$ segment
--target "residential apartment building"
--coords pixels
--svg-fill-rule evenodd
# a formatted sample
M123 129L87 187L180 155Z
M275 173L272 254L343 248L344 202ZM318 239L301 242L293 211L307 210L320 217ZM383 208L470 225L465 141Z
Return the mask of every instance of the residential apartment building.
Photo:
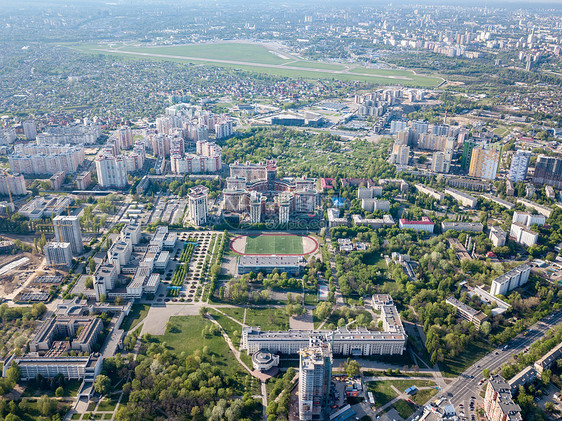
M37 129L35 121L31 120L25 120L23 124L23 128L25 137L27 141L35 140L37 136Z
M31 174L45 174L52 175L59 172L74 173L85 158L84 148L81 146L72 146L68 145L64 146L58 145L49 146L29 145L15 145L14 154L9 155L9 161L10 167L13 173Z
M419 184L415 184L416 189L421 193L424 194L428 195L434 198L439 201L440 201L446 196L442 193L432 188L423 185L418 183Z
M513 402L510 385L506 382L504 378L499 375L492 375L488 381L484 399L484 410L489 421L523 421L521 413L521 408Z
M64 242L47 242L44 248L44 251L46 259L46 265L53 267L60 267L58 266L70 267L72 264L72 254L71 247L70 243Z
M452 158L452 150L449 149L443 152L436 152L433 154L432 167L432 172L443 173L448 173L450 169Z
M501 295L506 295L510 291L527 283L530 273L531 267L527 264L523 264L494 279L492 282L490 290L490 294L494 296Z
M541 154L537 159L535 166L535 170L533 178L533 183L550 185L558 189L562 189L562 158L554 157L549 157Z
M510 238L519 243L528 247L531 247L537 243L539 235L537 232L531 230L525 225L517 223L512 223L510 230Z
M501 247L505 245L507 236L506 232L504 230L497 226L493 226L490 231L489 237L494 247Z
M319 339L311 338L307 347L302 348L299 352L299 420L304 421L321 420L326 418L331 387L332 367L332 352L330 344Z
M79 255L83 253L84 249L82 241L81 229L79 219L77 216L59 216L54 217L53 222L55 237L57 242L65 242L70 243L73 256Z
M2 173L0 176L0 195L7 195L10 193L12 196L17 195L26 195L27 193L25 180L23 174L19 174L9 175L11 174Z
M462 302L453 297L449 297L446 299L446 303L454 307L457 311L457 315L466 320L472 323L479 329L482 323L487 320L487 317L482 311L476 310Z
M442 232L445 232L449 230L459 231L474 232L483 232L483 223L465 222L442 222L441 227L442 225Z
M515 183L524 181L526 177L531 156L531 152L519 150L513 155L509 172L507 177L511 182Z
M493 148L481 146L473 148L472 152L469 171L470 176L484 179L493 180L495 179L500 159L500 150Z
M102 153L97 156L95 160L98 183L101 187L108 188L108 187L123 188L128 184L126 163L124 158L122 155L114 156L108 153Z
M445 194L449 194L450 195L463 206L467 207L472 208L476 207L477 202L476 198L468 194L451 188L447 188L446 190L445 188Z
M539 214L532 214L525 212L515 211L512 218L512 223L516 223L524 225L530 227L535 224L540 226L544 225L546 221L546 216Z
M188 198L188 203L189 217L191 222L196 225L199 226L205 225L207 223L208 211L208 188L204 186L200 185L189 189Z
M77 187L80 190L84 190L88 188L90 186L91 182L91 173L88 171L86 171L81 173L76 177L76 181Z

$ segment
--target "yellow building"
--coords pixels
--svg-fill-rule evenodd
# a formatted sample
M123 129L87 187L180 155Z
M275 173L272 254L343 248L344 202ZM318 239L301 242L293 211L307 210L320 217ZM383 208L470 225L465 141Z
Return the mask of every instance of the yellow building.
M486 149L483 147L475 147L472 152L469 171L469 176L491 180L495 179L499 163L500 155L500 150L494 149Z

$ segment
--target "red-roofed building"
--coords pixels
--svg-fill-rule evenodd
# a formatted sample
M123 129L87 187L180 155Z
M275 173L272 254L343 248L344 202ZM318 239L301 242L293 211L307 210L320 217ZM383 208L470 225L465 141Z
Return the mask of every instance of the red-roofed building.
M434 233L434 224L429 217L424 216L420 221L410 221L403 218L399 220L399 225L400 229L412 229L418 231L425 231L430 233Z
M321 178L320 181L321 185L321 189L334 189L334 184L335 180L332 178Z

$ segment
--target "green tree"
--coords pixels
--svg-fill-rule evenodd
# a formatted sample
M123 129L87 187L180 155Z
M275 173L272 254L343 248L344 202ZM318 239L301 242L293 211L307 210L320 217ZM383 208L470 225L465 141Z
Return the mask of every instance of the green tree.
M345 363L345 370L348 377L354 377L359 375L360 373L361 367L359 363L355 360L350 360L352 359L348 358Z
M64 388L60 386L55 390L55 396L58 397L63 397L65 393Z
M484 378L488 378L490 376L490 372L489 368L486 368L482 370L482 374Z
M101 374L96 377L96 379L94 385L94 390L98 393L99 393L103 395L108 393L110 388L111 383L110 378L105 375Z

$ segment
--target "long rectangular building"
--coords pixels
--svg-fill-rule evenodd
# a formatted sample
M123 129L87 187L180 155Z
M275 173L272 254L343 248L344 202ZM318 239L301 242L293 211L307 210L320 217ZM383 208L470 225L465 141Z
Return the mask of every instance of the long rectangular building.
M445 193L450 195L457 201L462 205L468 207L473 208L475 207L477 203L477 199L474 197L466 193L451 188L447 188L446 190L445 188Z
M260 327L243 327L241 349L246 349L249 354L253 354L261 350L267 350L272 353L295 354L302 348L306 347L311 339L318 339L332 344L333 354L347 356L396 355L402 355L405 349L407 337L398 312L389 294L375 294L372 298L373 307L380 312L384 331L372 331L365 328L359 328L352 330L345 328L339 328L335 330L317 331L313 330L261 331Z

